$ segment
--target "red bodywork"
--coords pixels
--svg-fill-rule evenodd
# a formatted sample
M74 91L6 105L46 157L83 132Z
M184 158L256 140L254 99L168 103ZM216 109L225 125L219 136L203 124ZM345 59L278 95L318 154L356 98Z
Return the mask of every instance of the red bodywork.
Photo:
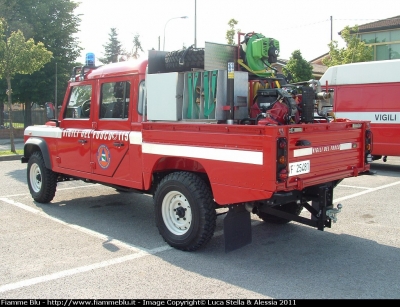
M356 120L371 120L371 130L373 133L373 143L372 154L380 156L400 156L400 82L394 83L338 85L329 85L329 89L333 89L334 103L334 111L338 117L345 117Z
M351 177L368 170L370 166L365 159L365 137L368 123L360 121L289 125L275 125L271 126L253 125L208 124L192 122L147 122L138 109L139 101L139 85L145 79L147 62L132 62L128 61L105 66L90 71L83 82L77 79L69 84L58 119L59 127L52 124L40 127L28 127L25 131L25 142L37 138L44 139L48 147L52 171L78 178L83 178L107 184L117 185L144 191L150 190L154 173L178 170L184 170L205 173L209 179L215 201L220 205L267 199L279 191L301 190L306 187ZM99 119L100 85L104 82L117 82L126 80L131 83L129 111L129 115L126 119L108 120ZM68 119L64 116L72 86L87 84L93 86L90 119ZM298 167L297 162L307 161L311 166L310 172L304 174L290 175L284 180L277 180L277 142L279 138L287 140L287 169ZM107 168L101 164L100 157L103 153L108 160Z
M334 114L340 118L347 118L351 120L365 120L370 122L373 139L372 155L376 158L384 157L384 162L387 156L400 156L400 107L399 100L400 92L400 59L393 59L391 60L363 62L339 65L329 67L320 80L325 90L330 92L333 97L332 101Z

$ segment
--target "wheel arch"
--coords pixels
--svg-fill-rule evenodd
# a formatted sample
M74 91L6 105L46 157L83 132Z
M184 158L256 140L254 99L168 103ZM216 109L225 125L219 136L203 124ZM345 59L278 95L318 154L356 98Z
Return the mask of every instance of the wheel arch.
M226 205L235 203L239 203L270 198L274 192L260 189L255 189L251 187L241 187L234 183L225 181L220 179L227 174L221 174L215 166L219 165L208 160L200 160L191 158L172 156L145 156L143 160L144 161L143 170L143 184L144 190L149 191L149 194L153 194L158 184L164 176L172 172L179 171L185 171L195 173L200 176L206 183L210 187L213 198L218 205Z
M172 172L179 171L186 171L198 174L210 187L212 192L212 186L208 174L204 165L198 161L194 159L178 157L160 157L154 164L150 173L144 172L144 185L146 190L154 189L164 176Z
M46 168L51 169L52 169L51 161L48 146L45 140L41 138L35 137L31 137L25 142L24 149L24 157L22 158L22 162L27 163L29 159L29 158L34 152L39 151L41 152L45 163Z

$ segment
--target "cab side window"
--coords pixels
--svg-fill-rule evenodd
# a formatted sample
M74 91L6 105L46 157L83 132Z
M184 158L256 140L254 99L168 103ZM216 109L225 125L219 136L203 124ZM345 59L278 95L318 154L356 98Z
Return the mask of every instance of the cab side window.
M101 87L100 115L100 118L106 119L107 118L120 119L124 119L128 118L130 95L130 88L131 84L127 80L122 82L115 82L103 83Z
M145 80L141 81L139 85L139 89L138 94L139 94L138 101L138 114L141 114L145 120L147 113L147 97L146 93Z
M81 85L79 86L74 86L71 90L69 99L68 104L66 109L65 118L89 119L90 115L90 111L92 91L92 85Z

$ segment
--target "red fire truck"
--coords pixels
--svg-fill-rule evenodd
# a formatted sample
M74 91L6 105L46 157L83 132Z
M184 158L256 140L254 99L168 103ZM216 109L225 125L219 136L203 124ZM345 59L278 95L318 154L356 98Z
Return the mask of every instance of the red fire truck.
M400 60L388 60L384 61L365 62L341 65L330 67L320 79L321 85L328 84L328 90L331 95L333 110L337 117L344 117L356 120L367 120L371 122L371 129L374 138L373 143L372 153L374 161L381 158L386 162L387 156L400 156L400 73Z
M294 221L323 230L336 220L342 206L333 207L333 190L342 179L366 173L370 168L372 135L367 121L333 118L323 112L316 116L315 111L326 98L317 81L303 87L301 105L297 105L284 86L285 79L277 74L273 66L279 53L279 41L254 33L247 33L237 46L206 43L205 48L192 48L170 52L151 50L146 59L115 63L96 67L93 58L84 66L73 69L63 103L58 116L42 126L31 126L24 129L25 144L22 163L27 163L27 179L30 192L34 200L41 203L49 203L54 199L58 181L75 180L104 184L120 191L129 191L153 195L155 207L155 220L160 234L168 244L180 250L193 251L205 245L214 235L217 214L226 214L224 222L225 250L230 251L251 242L251 214L255 214L266 222L283 223ZM310 212L309 219L300 214L303 208Z

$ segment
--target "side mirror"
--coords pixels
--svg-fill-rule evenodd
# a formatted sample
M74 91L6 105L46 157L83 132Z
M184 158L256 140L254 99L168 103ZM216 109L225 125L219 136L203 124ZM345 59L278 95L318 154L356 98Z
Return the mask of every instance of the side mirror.
M49 119L50 120L55 118L55 109L53 103L49 102L46 102L45 105L46 111L46 115L47 119Z

